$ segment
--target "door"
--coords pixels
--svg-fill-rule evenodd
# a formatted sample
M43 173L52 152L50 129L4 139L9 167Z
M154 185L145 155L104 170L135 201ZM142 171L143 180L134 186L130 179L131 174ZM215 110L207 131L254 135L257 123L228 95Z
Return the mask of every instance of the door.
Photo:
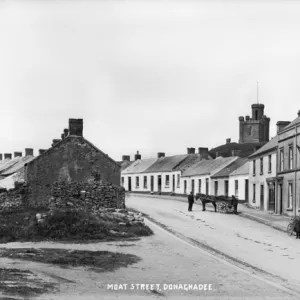
M264 210L264 185L261 185L260 188L260 210Z
M128 177L128 190L130 193L131 189L131 177Z
M158 192L161 192L161 175L158 175Z
M214 184L215 190L215 196L219 195L218 194L218 181L216 181L214 182L215 186Z
M154 176L151 176L151 192L155 191L154 190Z
M249 199L249 183L248 179L245 179L245 199L248 203Z
M193 178L192 183L191 190L194 195L194 191L195 181Z
M229 189L229 184L228 180L225 180L224 184L225 186L225 197L228 197Z
M279 192L280 196L279 194L280 197L279 202L280 200L279 205L279 213L282 214L283 212L283 187L281 183L279 186Z
M184 180L184 194L186 194L187 190L187 182L188 181Z
M206 195L208 195L209 191L209 182L207 178L206 180Z
M274 184L271 183L269 186L268 191L269 195L267 196L269 196L268 203L268 211L276 212L275 211L275 197Z
M172 180L172 191L175 192L175 175L173 175Z

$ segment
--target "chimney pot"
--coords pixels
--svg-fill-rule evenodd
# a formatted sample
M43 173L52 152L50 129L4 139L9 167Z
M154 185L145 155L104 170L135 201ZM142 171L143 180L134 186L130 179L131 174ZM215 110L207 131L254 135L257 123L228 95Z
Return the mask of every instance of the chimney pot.
M0 160L3 160L3 156L1 152L0 156Z
M165 153L161 152L158 152L157 155L158 158L163 157L165 157Z
M33 156L33 148L25 148L25 156Z
M62 139L53 139L52 142L52 147L59 143L61 140Z
M195 148L190 148L190 154L195 154Z
M139 151L137 151L137 154L135 156L135 160L141 159L141 154L140 156Z
M69 131L68 129L64 129L64 136L66 139L67 135L68 137Z
M226 144L229 144L231 141L231 139L229 138L226 139Z
M72 135L79 136L83 136L83 119L69 119L69 134Z
M22 157L22 152L14 152L14 157Z
M39 155L41 155L45 152L47 151L44 149L39 149Z
M130 161L130 156L128 155L123 155L122 157L122 161Z
M199 147L198 150L198 152L200 155L201 160L202 158L204 159L208 159L209 154L208 152L208 148L203 147Z
M5 153L4 155L4 159L12 159L12 154L8 153Z

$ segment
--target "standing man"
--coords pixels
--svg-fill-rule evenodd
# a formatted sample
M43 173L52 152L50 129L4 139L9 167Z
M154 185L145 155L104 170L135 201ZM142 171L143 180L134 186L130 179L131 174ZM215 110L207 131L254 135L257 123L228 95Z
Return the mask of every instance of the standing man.
M237 211L238 201L234 195L232 195L231 205L233 205L234 209L234 214L237 214Z
M188 211L192 211L193 203L194 203L194 199L193 192L191 191L188 197L188 201L189 205L188 207Z

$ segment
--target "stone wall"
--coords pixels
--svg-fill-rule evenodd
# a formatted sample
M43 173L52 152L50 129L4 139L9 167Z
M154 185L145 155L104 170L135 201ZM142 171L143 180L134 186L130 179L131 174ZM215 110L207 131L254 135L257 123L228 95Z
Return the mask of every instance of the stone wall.
M43 206L48 203L48 197L51 191L52 184L56 181L77 182L93 182L95 179L95 173L101 180L118 185L120 184L120 166L114 161L82 137L70 136L59 143L26 165L25 174L25 181L28 182L30 195L29 197L30 205L39 205Z
M66 182L62 181L58 181L53 184L51 191L51 196L49 199L49 209L75 208L86 209L94 212L98 211L103 208L125 208L125 189L122 187L101 181L97 182L90 183Z
M26 185L21 184L23 185L16 185L16 188L12 190L6 191L1 191L0 194L0 211L5 210L17 210L25 207L23 206L26 205L27 197L27 189Z

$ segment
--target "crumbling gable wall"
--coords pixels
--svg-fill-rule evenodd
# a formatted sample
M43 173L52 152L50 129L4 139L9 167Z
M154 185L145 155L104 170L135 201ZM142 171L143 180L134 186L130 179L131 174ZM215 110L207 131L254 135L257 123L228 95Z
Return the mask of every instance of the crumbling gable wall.
M117 164L105 154L100 151L83 138L78 136L69 136L32 161L26 166L25 173L25 181L27 182L29 191L29 205L39 206L44 206L48 203L49 197L53 183L57 181L72 182L72 181L85 183L90 182L94 182L96 176L103 181L118 185L120 184L120 166Z

